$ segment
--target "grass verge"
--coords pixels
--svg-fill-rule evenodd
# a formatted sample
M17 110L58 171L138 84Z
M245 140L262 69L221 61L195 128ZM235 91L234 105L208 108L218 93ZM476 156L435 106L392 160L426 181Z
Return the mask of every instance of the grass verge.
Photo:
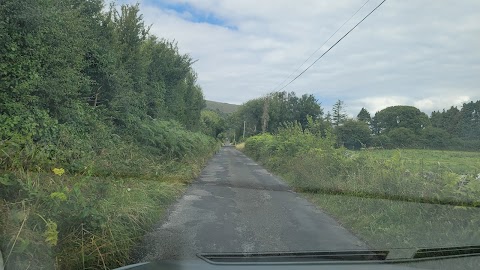
M338 195L302 193L313 203L334 217L344 226L364 240L372 247L379 249L420 247L442 247L480 244L480 233L478 229L480 209L469 207L457 207L453 206L389 200Z
M132 263L131 250L163 215L168 207L184 190L187 184L198 175L206 162L217 149L213 140L210 145L194 156L176 160L167 160L126 146L122 151L112 150L97 156L79 173L71 173L63 168L55 168L51 171L13 170L0 172L0 246L7 269L110 269Z

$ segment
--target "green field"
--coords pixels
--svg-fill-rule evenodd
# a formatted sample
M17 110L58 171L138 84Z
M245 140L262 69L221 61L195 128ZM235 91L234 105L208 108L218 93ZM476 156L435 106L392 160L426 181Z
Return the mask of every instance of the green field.
M319 207L333 216L342 224L368 243L373 247L377 248L438 247L469 245L480 245L480 208L476 207L406 201L395 199L384 199L359 196L350 196L342 194L303 193L306 197ZM361 154L365 158L371 157L382 162L387 162L396 158L401 161L401 167L414 172L426 171L444 175L445 171L455 174L476 176L480 171L480 153L476 152L444 151L432 150L368 150ZM458 193L460 199L461 192L468 192L467 190L453 189L436 185L438 189L435 194ZM470 192L478 194L478 190L480 179L470 181ZM428 179L424 179L425 183L416 187L428 186L432 187ZM405 188L409 187L409 181L405 181ZM410 194L419 194L412 190Z
M480 208L474 207L409 201L405 201L394 196L390 199L363 196L359 192L356 197L345 194L306 193L303 194L320 208L335 217L338 221L373 247L378 248L439 247L480 244ZM403 149L405 150L368 150L362 153L355 152L351 154L359 155L363 158L373 158L381 163L393 160L400 160L398 166L403 170L408 170L412 172L434 172L436 176L450 172L454 175L471 175L476 176L480 171L480 153L474 152L423 150ZM417 185L412 185L411 179L405 179L403 192L409 192L414 197L420 193L434 197L432 194L442 195L460 193L460 189L451 189L438 185L432 185L434 181L441 181L440 177L431 180L417 178L416 181L426 181ZM469 188L478 187L473 182ZM436 187L437 191L432 191L432 187ZM402 181L402 177L395 180ZM426 187L423 191L419 192L422 188Z
M455 206L399 201L338 195L303 193L307 198L321 209L331 215L341 224L366 242L372 247L378 249L422 247L442 247L480 244L480 209L472 207L459 207Z
M378 159L386 160L392 158L395 154L399 154L407 166L416 169L435 170L439 167L458 174L476 174L480 173L480 152L453 151L431 150L404 149L400 150L364 150L369 154Z
M463 152L447 152L424 150L381 150L354 152L338 149L330 152L314 150L292 158L287 162L274 156L263 162L271 169L283 176L297 191L305 192L344 195L369 198L387 199L399 201L420 202L462 206L473 206L480 205L479 153L464 152L465 156L461 156Z
M283 178L293 189L302 194L308 199L374 248L382 249L387 248L438 247L480 244L480 177L480 152L472 152L403 149L395 150L373 150L353 151L335 148L328 139L320 139L308 133L288 131L278 135L260 135L247 139L244 152Z

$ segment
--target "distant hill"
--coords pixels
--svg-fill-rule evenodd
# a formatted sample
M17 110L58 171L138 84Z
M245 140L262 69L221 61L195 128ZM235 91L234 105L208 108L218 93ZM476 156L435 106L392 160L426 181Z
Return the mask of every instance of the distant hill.
M236 111L240 105L225 103L213 101L206 100L206 108L210 110L217 111L217 110L221 112L221 113L228 114L232 113Z

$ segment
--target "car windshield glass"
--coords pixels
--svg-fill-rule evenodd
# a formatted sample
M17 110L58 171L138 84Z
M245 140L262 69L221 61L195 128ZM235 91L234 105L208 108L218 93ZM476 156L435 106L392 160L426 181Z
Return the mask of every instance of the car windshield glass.
M339 252L335 258L410 258L421 248L420 256L451 254L460 249L430 250L480 245L480 0L413 1L385 0L290 1L148 0L0 0L0 269L111 269L139 262L174 260L211 260L228 261L301 259L316 260L329 252Z

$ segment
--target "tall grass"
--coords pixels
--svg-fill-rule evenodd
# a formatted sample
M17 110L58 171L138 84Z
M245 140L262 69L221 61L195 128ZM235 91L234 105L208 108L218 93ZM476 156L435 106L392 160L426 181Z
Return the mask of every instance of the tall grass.
M371 246L380 249L400 248L441 247L469 245L480 245L480 232L478 228L480 213L479 208L433 204L360 197L356 196L304 193L306 197L325 211L336 218L344 226L348 228Z
M177 125L166 122L149 125L147 135L141 128L133 137L113 135L110 131L85 137L74 135L66 130L56 145L44 145L37 143L18 144L11 141L0 141L0 247L8 269L111 269L132 262L131 249L161 216L164 211L184 189L185 185L197 176L205 163L216 150L218 143L208 136L188 131Z
M439 167L445 170L461 175L472 174L476 174L480 173L480 152L455 151L437 150L404 149L400 150L368 149L367 151L369 156L376 159L385 160L391 159L395 155L400 154L405 165L411 168L428 170L432 171L437 169Z
M264 134L249 138L246 142L245 152L271 169L283 175L299 191L328 193L333 194L345 194L366 197L451 204L470 206L480 205L480 181L479 177L480 169L475 164L480 165L480 160L470 161L472 166L462 174L458 173L451 169L453 163L440 159L436 162L425 163L424 158L414 161L411 153L407 159L404 150L396 150L387 158L382 158L378 151L350 151L343 148L335 149L332 137L324 138L303 130L297 126L292 126L282 130L276 135ZM468 153L464 160L469 159L472 154ZM417 153L421 151L427 152L432 150L415 150Z

